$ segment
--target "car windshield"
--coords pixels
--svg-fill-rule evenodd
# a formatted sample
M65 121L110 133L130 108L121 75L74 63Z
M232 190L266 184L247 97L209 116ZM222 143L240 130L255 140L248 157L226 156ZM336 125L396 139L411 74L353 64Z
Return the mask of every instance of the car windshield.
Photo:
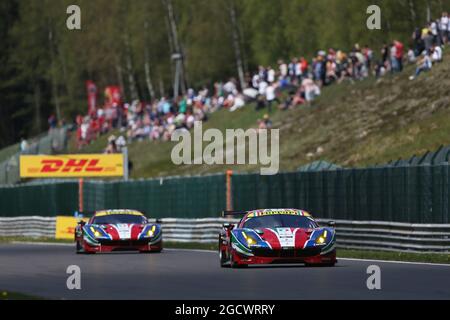
M105 215L94 217L92 223L95 224L142 224L146 222L146 218L143 216L138 215L122 214L112 214L110 215Z
M294 228L304 228L306 229L319 227L311 218L303 216L297 215L266 215L268 216L263 216L251 218L244 223L243 227L252 229L265 228L275 228L279 227Z

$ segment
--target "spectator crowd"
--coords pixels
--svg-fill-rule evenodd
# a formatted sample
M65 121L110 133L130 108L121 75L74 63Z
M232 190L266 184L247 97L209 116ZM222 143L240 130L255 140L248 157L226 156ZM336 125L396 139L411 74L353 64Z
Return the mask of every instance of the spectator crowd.
M433 65L442 61L444 48L450 39L450 25L448 13L444 12L440 18L431 21L422 28L418 28L413 32L410 46L407 51L402 42L394 39L391 43L384 44L377 55L368 45L361 46L356 43L349 52L333 48L318 51L315 57L308 61L305 57L296 57L286 61L280 59L275 68L271 66L261 66L252 74L245 74L245 88L240 88L236 79L232 78L225 82L216 82L212 88L204 87L200 90L188 89L185 94L177 98L162 97L149 102L135 101L121 105L116 104L106 107L97 107L95 111L85 116L78 116L76 120L78 148L81 148L94 140L100 135L109 132L113 129L119 129L122 135L118 137L110 136L105 153L117 153L128 142L146 139L168 141L175 130L180 128L191 129L196 121L205 121L210 113L223 108L233 112L245 106L250 102L254 102L256 110L267 109L267 113L262 120L258 120L258 128L266 128L271 126L269 115L275 107L283 110L290 109L303 105L310 105L314 99L320 95L323 87L348 81L353 82L362 80L372 76L379 78L383 76L403 72L405 64L416 64L416 68L411 80L432 69Z

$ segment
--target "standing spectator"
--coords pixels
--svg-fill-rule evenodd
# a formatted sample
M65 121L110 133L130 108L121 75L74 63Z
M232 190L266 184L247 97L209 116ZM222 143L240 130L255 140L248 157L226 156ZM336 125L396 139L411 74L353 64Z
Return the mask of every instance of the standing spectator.
M266 91L265 93L266 97L266 101L268 109L268 112L271 113L272 109L272 103L276 101L276 84L272 83L266 87Z
M23 153L27 151L28 147L28 143L26 139L24 138L21 139L20 148L20 152Z
M397 69L398 72L402 72L403 70L403 60L404 50L404 46L400 41L396 40L394 40L395 52L395 57Z
M447 14L447 17L448 21L447 26L446 39L448 43L450 40L450 18Z
M252 87L256 89L260 88L259 87L259 83L260 79L258 74L256 73L255 73L252 78Z
M302 67L301 62L296 60L296 62L294 68L295 78L297 82L297 83L301 83L302 77Z
M314 71L314 80L318 83L319 87L323 86L325 81L326 73L325 59L322 53L319 53L319 54L316 59L315 63L313 67Z
M266 92L266 87L267 89L268 83L266 81L262 80L260 81L259 82L258 87L259 95L264 96L265 96Z
M424 49L425 49L422 34L422 32L420 28L416 28L413 34L412 39L413 39L414 51L416 57L420 56Z
M116 143L116 138L114 135L110 135L112 136L108 137L108 144L104 152L106 154L111 154L118 153L118 149Z
M48 119L48 123L50 131L51 130L55 128L56 128L57 124L57 120L55 115L53 114L52 113Z
M440 25L441 37L444 45L445 44L448 42L449 19L448 14L447 12L443 12L440 21Z
M309 65L307 60L303 57L301 57L300 62L301 70L301 74L302 72L303 77L307 77L308 75L308 71Z
M258 69L258 74L260 81L267 81L267 73L265 68L261 65L260 65Z
M288 67L286 63L282 60L278 60L279 68L280 75L283 79L287 77L288 75Z
M274 69L273 68L269 66L267 69L267 82L271 84L275 82L276 78L276 74Z
M434 40L432 32L427 28L427 32L423 35L424 46L424 50L427 52L429 52L431 50L434 43Z
M440 45L439 42L439 34L438 23L435 21L431 21L430 24L430 28L433 38L433 45L437 44Z
M295 78L296 70L296 66L298 62L297 58L293 58L289 64L288 67L288 71L290 79L290 82L293 83Z
M397 58L396 47L394 43L392 43L389 50L390 60L391 73L397 72L398 70Z
M381 50L382 63L383 63L386 68L387 68L389 63L388 64L389 56L389 48L387 44L384 44Z
M364 54L366 64L366 68L367 70L371 70L372 66L373 54L373 52L368 45L365 45L363 49L363 56Z

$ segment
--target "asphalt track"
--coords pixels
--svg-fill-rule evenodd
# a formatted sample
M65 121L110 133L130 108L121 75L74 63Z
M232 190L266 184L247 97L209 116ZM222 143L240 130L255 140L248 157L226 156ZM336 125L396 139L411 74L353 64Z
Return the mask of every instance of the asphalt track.
M314 299L450 299L450 266L438 265L396 263L352 260L340 260L335 268L308 268L301 266L279 266L257 267L245 269L223 269L218 266L218 253L205 251L167 250L159 254L113 253L114 254L76 255L72 246L52 245L0 244L0 289L14 291L54 299L177 299L185 300L200 299L240 300L244 299L281 299L285 300ZM67 275L66 270L69 265L78 265L81 269L81 290L68 290L66 286ZM368 290L366 283L368 277L367 270L368 265L378 265L381 269L381 290Z

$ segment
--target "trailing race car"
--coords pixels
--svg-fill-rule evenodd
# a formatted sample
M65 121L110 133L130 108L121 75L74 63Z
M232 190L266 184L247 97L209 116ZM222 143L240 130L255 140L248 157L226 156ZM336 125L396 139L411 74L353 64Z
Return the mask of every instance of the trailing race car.
M244 215L236 227L232 224L224 224L219 236L219 244L220 264L223 268L227 266L236 267L244 267L254 264L303 263L310 266L316 265L327 266L334 266L336 262L335 235L334 222L330 222L328 227L320 227L307 211L292 209L263 209L265 210L223 212L224 216Z
M106 210L102 211L98 211L91 217L87 223L80 221L75 230L76 253L89 253L134 250L142 252L160 252L162 249L162 231L160 225L156 223L150 223L146 217L141 212L134 210Z

